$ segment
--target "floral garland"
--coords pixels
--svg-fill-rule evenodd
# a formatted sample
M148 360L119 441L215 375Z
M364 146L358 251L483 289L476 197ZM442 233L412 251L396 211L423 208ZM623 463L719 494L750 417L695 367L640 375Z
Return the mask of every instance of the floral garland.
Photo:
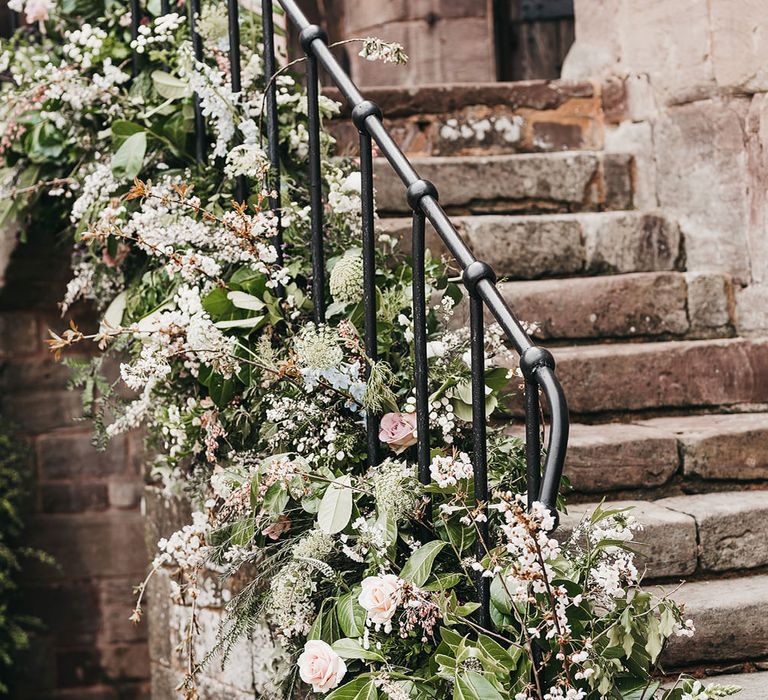
M477 505L473 492L469 337L454 321L461 294L443 261L427 259L431 485L417 483L413 456L416 435L411 316L411 267L393 239L380 235L376 274L380 359L367 357L362 340L362 260L359 248L360 178L352 163L331 159L332 138L322 134L327 262L331 300L325 324L312 323L309 289L306 95L287 72L276 78L283 174L281 201L284 249L275 249L276 218L266 206L268 162L263 147L264 77L260 17L246 10L242 18L242 92L230 91L226 6L206 1L196 22L206 48L203 62L194 61L183 14L148 17L132 42L123 3L90 3L76 11L41 0L28 0L22 7L39 26L23 28L0 56L0 69L9 76L2 103L2 223L20 219L30 231L54 221L60 230L74 232L73 271L62 308L86 299L103 312L99 330L87 333L73 324L49 342L55 352L92 339L103 353L89 363L71 361L99 442L142 425L153 450L152 478L170 492L183 494L195 504L192 522L160 543L149 576L164 566L178 574L172 597L191 605L187 634L190 664L182 692L195 699L197 678L204 665L264 621L284 660L263 689L264 698L324 696L331 700L413 699L534 700L661 697L665 700L706 700L738 691L685 678L666 691L655 681L660 655L671 636L693 634L693 626L671 599L642 591L630 544L637 525L629 512L599 508L567 537L553 538L554 519L540 503L526 508L522 442L500 430L488 431L490 502ZM192 656L196 601L205 569L248 577L248 584L230 601L216 647L202 660ZM491 326L486 343L487 412L505 413L518 384L501 329ZM210 143L208 164L194 162L192 92L198 94ZM378 414L384 461L368 467L364 422ZM368 38L361 56L403 63L403 47ZM492 626L478 623L475 583L485 576L490 582ZM100 372L107 356L120 358L120 380L134 393L128 400ZM246 204L230 203L234 177L247 176L254 194ZM475 556L479 522L486 522L492 535L487 548ZM132 79L127 70L131 48L140 56L140 73ZM320 98L324 119L339 111L335 102ZM132 619L140 621L145 580Z

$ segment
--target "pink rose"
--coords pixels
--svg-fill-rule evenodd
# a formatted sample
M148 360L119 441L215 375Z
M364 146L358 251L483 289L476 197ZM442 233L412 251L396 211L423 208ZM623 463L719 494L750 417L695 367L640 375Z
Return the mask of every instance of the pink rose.
M416 417L415 413L401 413L388 413L382 416L380 423L379 439L383 442L388 444L395 453L399 454L409 447L417 442L416 431Z
M42 22L49 19L50 0L27 0L25 8L26 18L27 22L32 23L37 21Z
M299 674L303 682L312 685L314 692L325 693L338 686L346 673L347 668L343 660L326 642L319 640L306 641L303 652L298 659Z
M367 611L368 618L373 624L391 626L391 620L396 610L399 599L400 580L397 576L390 574L380 576L367 577L362 582L362 590L358 598L358 604Z

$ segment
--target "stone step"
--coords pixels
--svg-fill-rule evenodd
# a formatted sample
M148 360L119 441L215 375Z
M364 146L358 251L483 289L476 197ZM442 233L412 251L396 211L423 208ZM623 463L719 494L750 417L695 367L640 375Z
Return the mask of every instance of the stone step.
M567 151L558 153L414 158L412 162L420 176L433 182L439 191L441 204L451 214L488 212L504 213L624 210L633 208L632 174L633 160L630 155L579 151ZM410 212L406 199L405 190L399 178L383 159L376 159L376 205L379 213Z
M730 339L572 346L554 349L559 374L572 414L579 415L684 408L688 410L695 408L737 406L758 406L768 401L768 338L734 338Z
M604 141L603 96L597 86L591 82L533 80L521 82L499 83L422 85L410 87L366 87L366 98L375 102L383 112L385 125L401 148L409 155L470 155L602 148ZM357 153L358 131L351 122L349 109L337 88L324 88L322 93L344 104L340 116L327 124L342 152Z
M768 656L768 575L756 575L685 583L673 595L676 601L685 605L686 616L694 621L696 632L692 638L673 638L662 659L667 667L680 667L707 662L719 664L728 661L742 660L751 661ZM766 686L762 686L763 695L753 695L761 700L765 697Z
M757 569L768 565L768 489L680 496L652 501L614 501L602 503L602 508L628 508L643 528L635 533L633 547L639 552L636 562L639 572L645 570L645 579L676 579L693 575L709 574ZM594 511L598 503L571 505L561 521L561 537L570 533L582 518L587 517ZM768 588L765 599L768 605Z
M768 413L743 413L739 414L717 414L669 417L623 423L588 425L576 423L571 426L565 472L575 490L582 493L600 493L618 490L661 488L676 476L685 480L739 481L768 480ZM516 428L512 432L520 434L520 429Z
M659 336L720 337L733 335L733 295L729 277L713 274L688 275L676 272L651 272L595 277L509 282L499 285L504 297L519 319L537 325L536 338L543 340L650 337Z
M451 220L477 258L491 264L499 277L519 279L659 271L682 270L684 255L679 227L658 214L629 211L519 216L511 215L455 216ZM401 239L404 250L410 250L411 218L388 218L377 221L377 230ZM427 244L434 256L448 253L430 224L427 228Z
M768 694L768 672L755 672L751 673L742 673L722 675L714 675L699 679L705 688L713 684L722 685L735 685L742 688L741 692L734 696L736 700L764 700ZM664 686L669 689L674 686L673 681Z
M604 145L603 108L602 97L595 84L587 81L533 80L506 83L454 84L429 84L404 88L395 86L366 88L366 96L382 109L385 123L400 147L409 155L463 155L557 150L598 149ZM330 122L329 129L343 147L357 148L358 134L350 119L350 111L338 89L329 87L322 90L325 95L342 103L342 110L338 118Z

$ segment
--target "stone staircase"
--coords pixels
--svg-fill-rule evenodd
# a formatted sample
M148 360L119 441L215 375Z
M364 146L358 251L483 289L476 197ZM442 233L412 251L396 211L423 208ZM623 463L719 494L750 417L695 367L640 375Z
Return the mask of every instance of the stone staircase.
M656 581L684 603L698 630L694 639L676 640L665 653L665 669L688 669L698 674L738 673L744 700L768 698L768 673L751 673L768 669L768 423L768 339L737 336L731 279L724 274L705 274L686 269L684 239L676 224L657 211L635 211L637 171L632 155L602 152L605 111L601 96L591 83L534 82L526 83L368 90L366 96L380 104L388 125L421 175L437 184L442 203L478 258L490 263L504 280L503 293L520 319L539 323L539 340L554 351L573 421L566 471L573 488L565 529L601 500L634 506L645 528L638 537L648 581ZM402 187L384 161L379 163L376 183L380 230L407 240L410 234L409 212ZM353 152L357 136L347 120L331 125L336 137ZM443 252L433 231L428 241L433 253ZM508 429L522 433L515 421Z

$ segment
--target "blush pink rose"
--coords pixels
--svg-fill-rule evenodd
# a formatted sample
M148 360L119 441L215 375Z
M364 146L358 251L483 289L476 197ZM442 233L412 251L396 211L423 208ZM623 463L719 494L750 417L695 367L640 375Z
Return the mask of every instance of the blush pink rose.
M339 685L347 670L345 662L326 642L319 640L306 641L303 652L298 659L299 676L306 683L312 685L314 692L326 693Z
M50 0L27 0L25 8L26 18L27 22L32 23L37 21L42 22L49 19Z
M388 445L396 454L399 454L409 447L417 442L416 431L416 417L415 413L401 413L388 413L382 416L380 423L379 439Z
M358 598L358 604L367 611L368 620L377 625L389 625L398 605L399 597L400 581L397 576L390 574L365 578L362 582L362 590Z

